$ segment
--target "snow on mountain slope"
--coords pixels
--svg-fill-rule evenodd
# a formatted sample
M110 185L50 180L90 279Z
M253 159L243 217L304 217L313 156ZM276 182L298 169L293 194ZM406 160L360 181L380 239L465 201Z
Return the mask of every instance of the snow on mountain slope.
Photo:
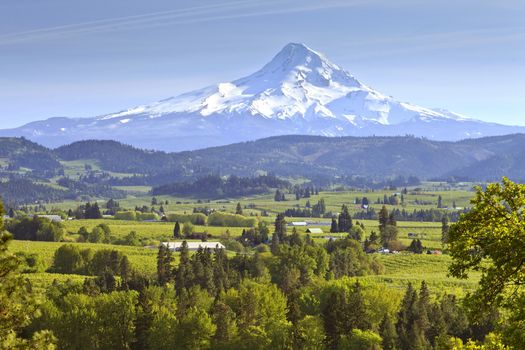
M139 106L121 112L85 119L52 118L41 122L31 123L16 129L0 131L0 135L11 136L24 136L50 146L55 146L82 139L113 139L139 146L169 150L179 150L192 149L285 134L307 134L331 136L399 135L412 134L436 139L451 140L516 132L516 128L477 121L442 109L429 109L403 102L399 102L363 84L350 74L331 62L326 57L302 44L290 43L283 48L271 61L258 71L246 77L197 90L151 104Z
M196 113L201 116L243 114L271 119L316 118L331 118L359 125L371 121L386 125L400 123L419 116L440 118L445 117L442 113L404 103L400 103L364 85L347 72L331 62L321 54L301 44L292 43L287 45L267 64L260 70L249 76L229 83L223 83L161 101L151 105L137 107L130 110L101 117L102 120L147 114L152 118L172 113Z

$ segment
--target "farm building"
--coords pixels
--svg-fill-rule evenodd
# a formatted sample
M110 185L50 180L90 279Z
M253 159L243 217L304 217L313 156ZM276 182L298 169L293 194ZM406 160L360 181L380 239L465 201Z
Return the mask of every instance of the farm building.
M204 250L206 248L213 249L217 248L221 249L225 249L225 246L219 242L195 242L189 241L188 243L187 241L189 251L197 251L201 246ZM162 242L161 244L167 247L171 250L175 251L179 251L182 245L182 242Z
M45 218L51 221L56 222L62 222L62 220L61 216L57 215L35 215L40 218Z
M292 222L288 225L291 226L295 226L293 227L302 226L306 226L308 225L307 222Z
M324 233L322 229L320 228L308 228L306 231L306 233L318 234L322 234Z

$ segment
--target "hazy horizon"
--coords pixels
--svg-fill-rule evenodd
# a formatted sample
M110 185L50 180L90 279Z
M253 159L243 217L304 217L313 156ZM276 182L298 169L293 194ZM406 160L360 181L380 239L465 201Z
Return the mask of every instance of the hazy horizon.
M0 116L3 128L12 128L33 121L56 117L93 117L152 102L216 83L230 81L252 73L263 66L288 42L301 42L322 53L364 83L397 99L430 108L443 108L476 119L512 125L525 125L525 104L521 79L525 76L525 27L522 22L525 10L518 0L501 3L465 1L459 4L451 1L428 3L401 0L394 5L386 1L325 1L321 3L310 1L204 1L196 5L191 1L172 2L161 0L147 2L117 0L110 5L99 0L84 4L56 0L39 3L24 1L0 4L0 82Z

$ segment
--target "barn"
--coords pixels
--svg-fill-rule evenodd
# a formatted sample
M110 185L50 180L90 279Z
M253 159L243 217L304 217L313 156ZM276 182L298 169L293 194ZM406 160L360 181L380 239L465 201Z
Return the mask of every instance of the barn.
M322 229L320 228L308 228L306 231L306 233L317 234L322 234L324 233Z

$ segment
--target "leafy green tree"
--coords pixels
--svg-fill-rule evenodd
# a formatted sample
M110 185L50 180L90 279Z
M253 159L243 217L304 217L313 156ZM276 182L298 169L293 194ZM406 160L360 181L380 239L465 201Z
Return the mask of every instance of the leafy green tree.
M212 344L214 349L225 349L232 348L238 340L238 327L235 313L227 304L220 300L218 300L213 307L212 312L212 316L214 323L217 327L214 335Z
M94 296L73 293L65 295L58 303L48 301L43 308L39 326L48 328L57 336L59 348L66 349L129 349L134 339L134 322L136 318L137 293L132 291L116 292Z
M184 223L182 230L184 238L188 238L192 235L194 231L194 227L192 223L188 222Z
M252 281L244 280L239 287L238 292L228 291L225 297L226 303L236 312L239 330L241 349L281 349L287 347L290 324L286 319L287 299L275 285L259 283Z
M51 332L47 331L36 332L31 339L24 339L19 336L20 331L30 323L37 311L37 305L29 283L20 276L17 270L20 261L13 255L8 252L8 245L12 238L10 234L4 231L3 218L4 211L2 203L0 201L0 315L0 349L46 349L51 350L55 349L56 339Z
M370 330L353 329L350 334L350 335L343 337L342 343L339 348L341 349L356 350L381 350L381 346L382 340L380 336L376 333Z
M66 244L59 247L54 253L52 270L57 273L68 274L78 273L80 274L85 273L86 267L86 262L84 259L78 246L70 244Z
M172 344L174 349L187 350L197 350L205 348L209 348L212 342L212 339L216 331L216 327L213 322L212 319L205 310L202 310L195 307L190 307L179 321L175 331L176 335L175 336L176 342Z
M478 314L482 314L493 305L503 305L514 311L513 302L524 293L521 287L525 282L525 222L523 218L523 210L525 206L525 185L515 183L503 177L502 183L489 184L484 191L478 187L475 196L471 201L473 206L470 212L464 214L458 222L450 227L448 236L450 253L453 259L450 269L452 275L459 278L467 278L469 270L480 271L482 276L478 288L470 298L473 311L477 310ZM509 299L510 294L515 297Z
M101 227L97 226L91 230L91 231L88 236L88 242L93 243L98 243L103 241L104 239L104 231Z

